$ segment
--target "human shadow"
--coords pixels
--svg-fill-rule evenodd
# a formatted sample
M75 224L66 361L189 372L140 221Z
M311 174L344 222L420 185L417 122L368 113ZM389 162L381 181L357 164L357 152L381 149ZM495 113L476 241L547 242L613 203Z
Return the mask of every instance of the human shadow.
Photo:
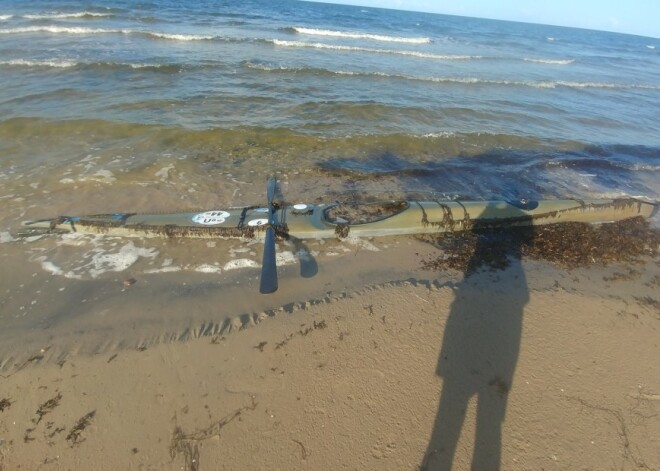
M487 224L474 226L471 233L461 236L470 239L472 253L463 266L464 278L455 287L455 297L450 310L445 328L436 372L443 380L440 400L432 433L420 470L425 471L442 471L452 469L457 446L468 408L468 402L475 396L477 401L475 433L471 469L479 471L496 470L500 468L502 428L519 352L524 308L529 299L527 282L520 258L524 245L530 243L534 236L529 217L521 211L513 217L520 226L512 229L494 229ZM494 218L498 217L498 209L494 206L485 210Z

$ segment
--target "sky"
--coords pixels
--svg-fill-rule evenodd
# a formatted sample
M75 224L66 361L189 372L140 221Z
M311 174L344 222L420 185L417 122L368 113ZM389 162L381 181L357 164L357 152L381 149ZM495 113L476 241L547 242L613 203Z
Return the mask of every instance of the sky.
M336 3L437 13L455 15L575 27L608 31L660 38L660 0L558 0L546 1L514 0L321 0L327 3Z

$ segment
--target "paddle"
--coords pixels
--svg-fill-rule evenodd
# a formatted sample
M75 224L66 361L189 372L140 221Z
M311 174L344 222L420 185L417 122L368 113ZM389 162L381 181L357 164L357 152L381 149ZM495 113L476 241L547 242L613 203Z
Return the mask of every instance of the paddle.
M267 188L268 214L268 225L265 236L260 287L260 294L267 294L275 292L278 288L277 270L276 261L276 253L275 232L273 227L274 221L274 215L275 209L273 205L273 201L276 190L276 179L271 176L268 181Z

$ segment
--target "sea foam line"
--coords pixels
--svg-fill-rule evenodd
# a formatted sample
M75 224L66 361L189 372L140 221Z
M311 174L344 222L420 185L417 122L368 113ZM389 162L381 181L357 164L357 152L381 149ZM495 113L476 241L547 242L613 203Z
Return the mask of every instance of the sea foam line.
M14 59L12 60L0 61L0 66L6 66L34 68L63 68L90 67L109 67L139 69L149 69L164 70L169 69L180 70L182 66L175 64L127 63L103 62L81 62L61 59L39 60Z
M276 39L272 41L274 45L284 47L310 48L352 52L363 52L383 54L398 55L408 56L422 58L442 60L459 60L482 59L482 56L456 55L442 55L413 51L408 51L385 49L370 48L351 46L336 45L321 43L313 43L297 41L286 41Z
M41 67L64 68L68 68L75 67L79 64L75 61L59 60L47 60L39 61L20 59L13 59L15 60L0 61L0 66L12 66L35 67Z
M401 37L381 35L360 32L338 31L321 29L294 27L292 30L300 34L326 36L353 39L363 39L388 42L393 42L417 44L427 44L431 42L431 39L427 37Z
M532 58L526 58L522 59L527 62L528 62L557 65L568 65L574 63L574 59L552 59Z
M99 13L95 12L83 11L84 12L64 13L57 13L29 14L21 16L26 19L36 20L51 19L83 18L88 17L109 17L113 15L109 13Z
M574 59L519 58L511 57L492 57L473 55L445 55L414 51L372 48L366 47L338 45L314 42L294 41L290 41L274 39L270 41L274 45L282 47L301 48L312 48L324 50L332 50L346 52L363 52L381 54L398 55L437 60L513 60L554 65L568 65L574 63Z
M120 30L98 29L83 27L72 27L50 26L27 26L29 27L24 27L5 29L0 30L0 34L19 34L41 32L59 34L105 34L130 33L130 30Z
M163 39L183 41L190 41L213 40L216 36L175 34L139 30L123 29L103 29L83 27L42 26L31 26L27 27L4 29L0 29L0 34L14 34L37 33L68 34L79 34L83 35L104 34L122 34L129 35L133 34L144 35L158 39Z
M205 35L198 35L176 34L167 33L149 32L138 32L149 36L161 39L175 40L180 41L197 41L212 40L216 38L215 36Z
M246 67L266 72L301 73L322 73L339 76L372 77L391 79L466 85L489 85L512 86L521 86L542 89L553 89L563 87L569 88L620 89L637 89L660 90L660 85L646 84L624 84L589 82L551 81L540 81L542 82L506 80L485 79L473 77L432 77L414 76L399 74L391 74L383 72L348 71L310 68L300 68L281 66L269 66L264 64L246 63Z

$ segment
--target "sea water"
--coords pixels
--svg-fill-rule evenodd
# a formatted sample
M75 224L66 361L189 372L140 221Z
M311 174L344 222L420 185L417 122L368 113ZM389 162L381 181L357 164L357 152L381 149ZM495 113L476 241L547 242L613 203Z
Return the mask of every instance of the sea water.
M24 219L108 212L185 211L264 203L267 175L277 175L284 199L291 202L327 201L342 193L423 192L445 199L584 198L638 197L653 200L660 198L660 39L585 30L430 14L283 0L177 2L169 0L32 1L5 0L0 5L0 249L3 260L3 319L29 319L15 328L49 327L73 316L104 316L116 306L105 282L136 275L139 282L189 272L205 275L202 286L241 270L256 274L261 250L257 245L134 241L78 237L17 241L12 234ZM353 248L311 247L309 254L352 252ZM280 247L283 263L297 259L300 249ZM201 298L209 292L198 287L184 292ZM203 314L215 319L236 313L228 311ZM41 293L44 280L62 284ZM105 306L82 309L95 299ZM195 280L177 281L177 288ZM68 292L66 301L52 301Z
M629 195L659 198L660 39L602 32L449 16L294 1L200 2L187 3L159 0L147 2L105 1L92 2L2 1L0 16L0 177L12 214L17 213L11 198L26 198L21 207L43 200L42 191L65 189L79 182L118 187L155 180L168 168L170 177L184 166L186 187L212 191L211 183L224 183L220 175L227 172L260 186L266 174L295 171L317 175L339 173L364 179L391 176L401 185L474 198L511 197L587 197Z

